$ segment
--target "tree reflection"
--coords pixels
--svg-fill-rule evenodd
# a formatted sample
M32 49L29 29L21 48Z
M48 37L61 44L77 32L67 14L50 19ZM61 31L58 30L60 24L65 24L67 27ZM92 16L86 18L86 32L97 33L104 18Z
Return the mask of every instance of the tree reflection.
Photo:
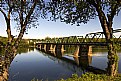
M1 55L0 58L0 81L7 81L8 79L8 74L9 76L8 71L9 67L11 63L15 56L13 55L14 56L10 55L11 56L5 55Z
M33 48L19 48L16 53L12 54L5 54L5 52L4 48L0 48L0 81L8 81L9 73L8 71L11 63L15 57L19 52L19 54L23 53L27 53L28 51L32 51L35 49Z

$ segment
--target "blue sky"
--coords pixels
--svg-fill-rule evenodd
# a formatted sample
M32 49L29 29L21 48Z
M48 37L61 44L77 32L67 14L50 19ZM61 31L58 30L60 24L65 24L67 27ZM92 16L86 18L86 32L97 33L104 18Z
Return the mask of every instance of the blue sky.
M25 33L24 38L38 38L36 39L40 38L39 39L47 37L47 36L52 37L60 37L75 36L80 36L84 35L83 36L88 33L102 31L102 29L99 22L98 18L91 20L86 24L83 24L83 23L79 26L74 25L66 24L63 22L59 22L58 20L58 22L43 20L45 19L40 18L39 20L39 24L38 28L32 28L28 30L28 34L26 34ZM7 36L6 31L6 24L3 16L0 12L0 36ZM120 11L119 15L114 18L113 28L115 29L119 28L117 29L121 28L121 13ZM12 24L12 33L14 36L18 34L16 31L16 28L14 28L14 23L10 23Z

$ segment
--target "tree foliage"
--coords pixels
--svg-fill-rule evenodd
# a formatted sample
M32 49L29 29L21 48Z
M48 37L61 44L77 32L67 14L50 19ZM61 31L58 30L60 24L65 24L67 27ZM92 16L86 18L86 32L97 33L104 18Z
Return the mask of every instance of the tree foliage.
M7 27L6 26L7 31L6 29L7 32L9 45L10 44L11 46L11 44L19 46L18 45L23 36L25 32L32 27L35 27L35 29L38 25L38 20L40 16L41 10L43 7L43 0L0 0L0 11L3 15L5 19ZM16 22L16 25L15 25L17 29L17 30L19 33L16 40L12 40L14 39L14 37L11 32L12 32L11 30L12 26L11 22L14 22L14 25ZM12 43L13 42L15 43Z
M108 19L107 22L113 19L116 14L118 15L119 12L121 8L121 1L119 0L53 0L49 2L48 2L45 4L46 6L45 12L50 14L48 15L43 15L47 17L44 18L50 18L50 20L55 21L58 19L59 19L63 22L66 22L68 25L68 23L74 25L72 24L77 24L79 27L80 23L86 23L91 19L97 18L95 17L100 15L97 13L102 11L105 13L101 13L106 16L107 16ZM97 7L101 9L101 11L97 10Z
M107 71L109 75L114 76L117 74L117 66L118 60L114 57L118 57L117 54L116 49L113 42L113 29L112 24L113 26L113 20L116 15L118 15L118 14L121 9L121 0L51 0L50 2L46 2L45 7L46 7L44 13L45 13L44 18L48 18L53 21L57 21L55 20L60 19L61 22L64 22L68 24L77 24L78 27L81 23L87 23L90 19L94 19L94 18L98 17L102 28L104 33L107 44L108 52L108 65L109 69ZM50 14L48 15L46 17L46 14Z
M32 27L35 27L39 24L37 23L40 16L39 12L40 14L40 6L42 6L42 1L37 0L2 0L0 2L0 10L3 14L5 18L6 19L9 14L12 21L13 20L14 23L16 23L17 30L21 30L21 25L23 25L21 24L26 25L26 30ZM36 2L35 6L36 5L33 11L30 10L33 8L33 5L35 2L36 1ZM31 12L31 15L28 19L28 17L30 14Z

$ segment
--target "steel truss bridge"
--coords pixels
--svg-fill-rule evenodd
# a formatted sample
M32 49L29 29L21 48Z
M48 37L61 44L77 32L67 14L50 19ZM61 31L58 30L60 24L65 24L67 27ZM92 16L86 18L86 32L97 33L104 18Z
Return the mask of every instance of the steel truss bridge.
M36 43L48 44L46 43L52 44L56 44L71 45L79 45L77 44L82 45L106 45L106 42L105 37L103 32L97 32L95 33L89 33L84 36L71 36L67 37L53 38L48 38L50 37L41 40ZM116 43L121 44L121 29L115 29L117 30L113 30L113 40L116 44L118 44Z

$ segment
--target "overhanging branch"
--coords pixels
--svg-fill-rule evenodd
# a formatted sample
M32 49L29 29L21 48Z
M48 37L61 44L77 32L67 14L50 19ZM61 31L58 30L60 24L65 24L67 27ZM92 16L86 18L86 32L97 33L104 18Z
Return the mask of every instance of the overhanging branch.
M35 0L34 3L31 8L29 12L28 13L28 14L25 19L24 25L26 26L34 10L36 6L37 2L37 0Z
M0 8L1 13L4 15L6 21L8 21L7 15L6 15L4 11Z

